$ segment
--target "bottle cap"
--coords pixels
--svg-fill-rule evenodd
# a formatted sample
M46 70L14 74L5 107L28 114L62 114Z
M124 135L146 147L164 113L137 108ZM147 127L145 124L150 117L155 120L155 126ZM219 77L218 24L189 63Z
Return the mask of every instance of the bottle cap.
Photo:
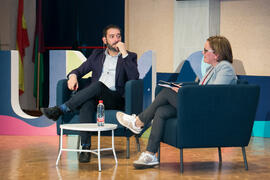
M103 104L103 100L98 100L100 101L98 102Z

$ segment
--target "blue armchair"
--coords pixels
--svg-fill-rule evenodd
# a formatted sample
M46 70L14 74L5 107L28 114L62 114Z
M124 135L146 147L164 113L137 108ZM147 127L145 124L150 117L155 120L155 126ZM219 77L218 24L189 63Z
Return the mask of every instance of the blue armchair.
M138 114L142 111L143 105L143 80L131 80L126 83L125 88L125 107L124 112L128 114ZM130 156L130 143L129 138L134 134L126 128L119 124L116 118L116 112L119 110L106 110L105 106L105 123L110 123L117 124L118 128L115 131L115 136L123 136L127 138L126 157L129 158ZM56 105L60 105L67 101L70 97L72 95L72 91L69 90L67 86L67 79L63 79L58 81L57 86ZM57 122L57 134L60 135L60 125L67 123L79 123L79 119L78 112L66 114L60 117ZM143 130L141 134L135 136L137 144L138 151L140 151L139 137L146 130ZM89 79L83 79L79 81L80 87L85 85ZM78 132L64 130L63 134L78 134ZM112 135L105 132L103 135ZM78 140L78 147L80 144Z
M180 149L180 170L183 174L183 149L188 148L218 148L219 158L220 163L222 162L221 149L223 147L241 147L243 155L246 170L248 170L245 148L249 143L257 107L260 89L258 85L239 84L235 85L209 85L205 86L191 85L186 85L179 89L178 96L178 102L177 117L169 119L165 123L163 134L161 141L162 142ZM160 150L158 156L160 157Z

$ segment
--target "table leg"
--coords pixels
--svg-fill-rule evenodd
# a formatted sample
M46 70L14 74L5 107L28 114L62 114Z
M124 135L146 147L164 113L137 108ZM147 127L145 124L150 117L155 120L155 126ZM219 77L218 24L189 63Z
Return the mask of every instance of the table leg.
M98 131L98 161L99 171L101 171L101 167L100 156L100 131Z
M62 140L63 134L63 130L61 127L60 141L60 146L59 153L57 159L56 164L57 166L62 152Z
M112 130L112 149L115 161L116 164L118 164L117 159L116 152L115 154L114 140L114 130Z

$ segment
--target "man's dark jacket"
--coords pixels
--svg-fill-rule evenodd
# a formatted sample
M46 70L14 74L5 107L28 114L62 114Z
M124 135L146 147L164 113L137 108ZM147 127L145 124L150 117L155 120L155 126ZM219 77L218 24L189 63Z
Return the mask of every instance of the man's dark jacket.
M137 54L132 52L128 52L128 56L124 58L123 59L121 54L120 56L119 54L116 69L116 76L115 80L116 80L115 84L116 90L119 94L123 96L124 94L125 87L125 83L129 80L135 80L139 78L139 73L137 67ZM101 49L97 49L93 51L93 52L86 61L77 68L71 71L68 75L72 74L76 74L77 75L77 79L79 80L87 73L92 71L92 73L91 82L95 82L98 81L102 73L103 65L103 64L105 60L105 50Z

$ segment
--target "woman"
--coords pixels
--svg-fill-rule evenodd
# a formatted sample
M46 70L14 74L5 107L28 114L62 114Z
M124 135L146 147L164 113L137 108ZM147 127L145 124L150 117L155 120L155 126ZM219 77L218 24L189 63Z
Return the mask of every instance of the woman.
M159 163L155 155L158 150L159 145L162 134L164 123L166 119L176 116L177 98L177 93L180 87L182 86L178 85L178 87L164 88L157 96L153 102L145 111L141 113L137 116L133 116L125 114L121 112L117 112L117 118L120 124L128 128L136 134L140 133L144 125L149 123L153 120L151 133L149 138L147 147L146 152L142 153L137 161L134 161L134 166L137 168L142 168L153 167ZM211 66L205 75L202 79L199 85L216 84L236 84L237 78L234 70L232 66L233 58L230 42L223 36L213 36L208 38L204 46L203 54L204 56L204 62L210 64Z

